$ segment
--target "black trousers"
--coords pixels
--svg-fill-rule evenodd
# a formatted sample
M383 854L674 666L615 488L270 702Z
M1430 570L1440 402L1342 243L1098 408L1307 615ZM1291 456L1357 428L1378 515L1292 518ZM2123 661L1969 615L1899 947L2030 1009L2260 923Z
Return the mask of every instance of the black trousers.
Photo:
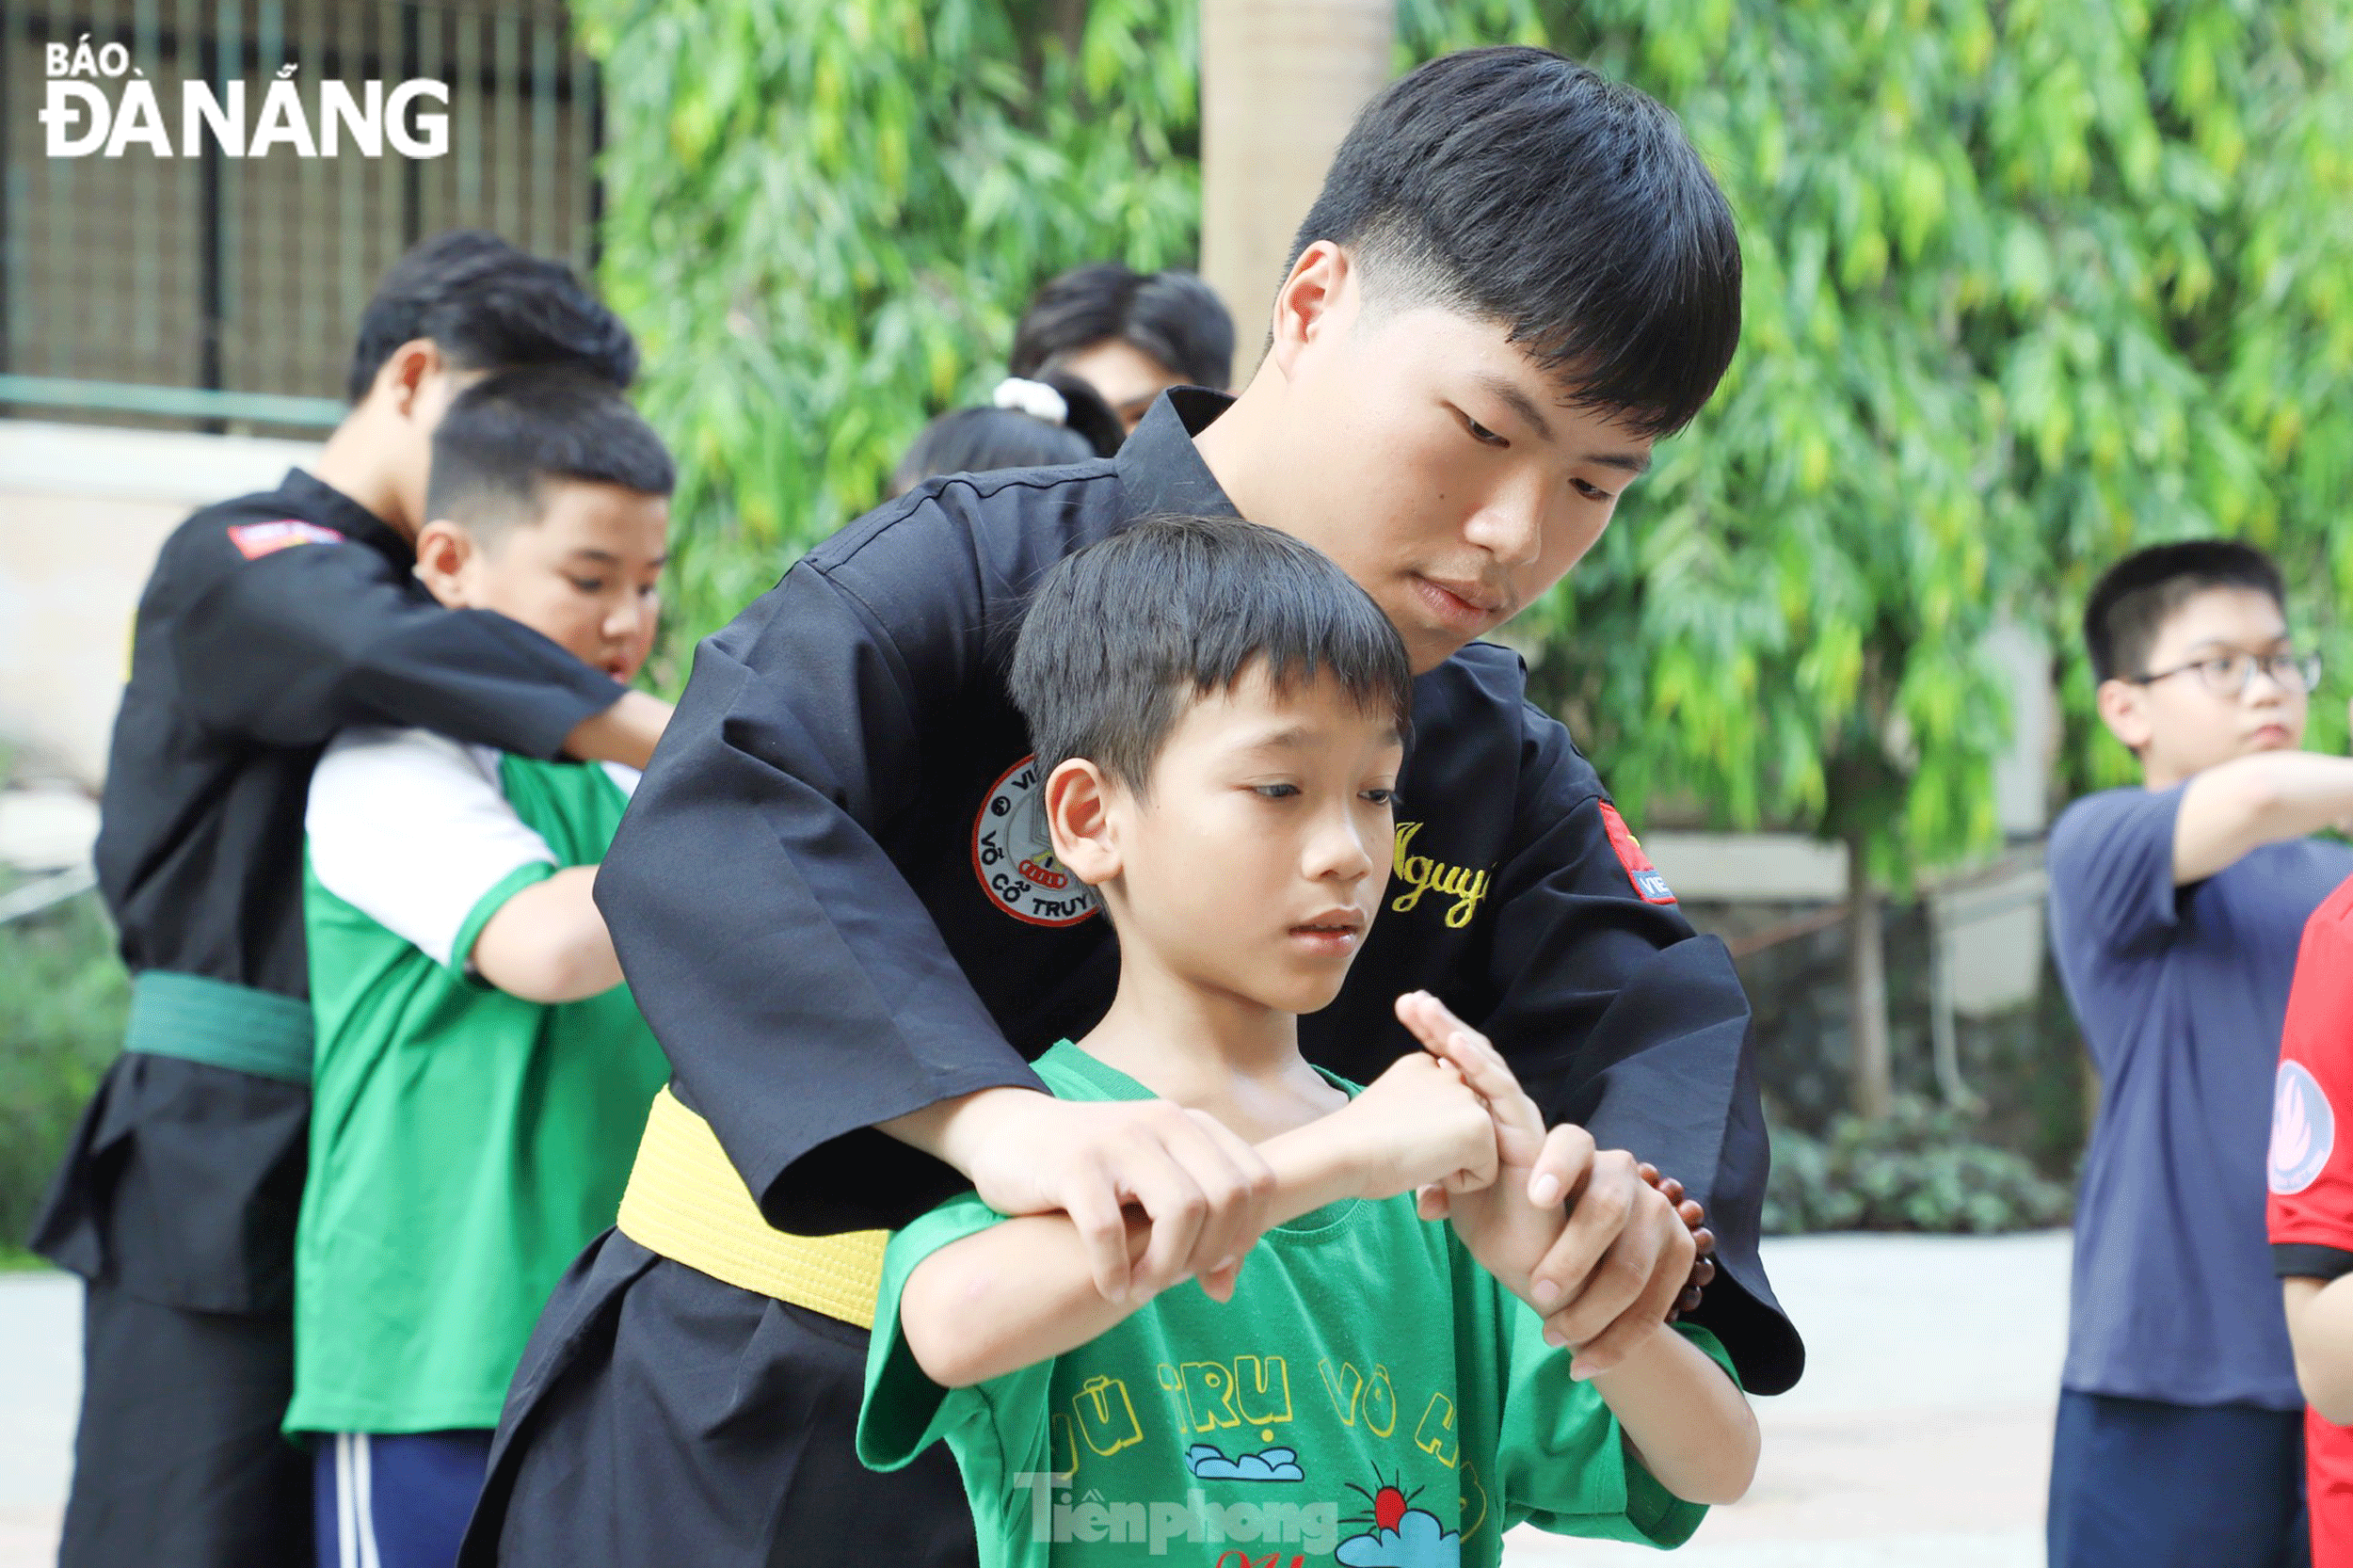
M903 1471L882 1475L862 1467L853 1448L869 1335L851 1325L727 1285L648 1252L616 1231L607 1231L560 1281L524 1354L493 1446L488 1477L459 1557L459 1568L800 1568L848 1559L900 1568L976 1568L973 1524L957 1469L942 1445Z
M310 1457L280 1434L292 1386L292 1330L287 1316L203 1312L145 1301L111 1283L85 1284L84 1393L74 1447L75 1463L58 1559L59 1568L309 1568L312 1561Z
M279 1433L293 1386L292 1245L306 1161L309 1088L174 1057L128 1050L112 1064L77 1128L31 1239L37 1251L85 1278L84 1389L59 1568L309 1568L313 1559L309 1457Z

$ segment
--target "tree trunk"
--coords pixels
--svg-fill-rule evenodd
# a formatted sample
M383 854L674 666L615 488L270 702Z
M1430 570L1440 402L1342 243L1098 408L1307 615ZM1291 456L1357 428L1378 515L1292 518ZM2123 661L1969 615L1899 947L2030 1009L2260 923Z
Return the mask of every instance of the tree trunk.
M1871 880L1865 845L1860 834L1849 837L1848 908L1849 1030L1853 1055L1853 1107L1865 1121L1884 1120L1893 1107L1881 897Z
M1338 143L1359 109L1389 77L1395 27L1394 0L1202 0L1202 273L1231 312L1237 327L1236 387L1245 385L1263 350L1274 298L1297 228L1311 205Z

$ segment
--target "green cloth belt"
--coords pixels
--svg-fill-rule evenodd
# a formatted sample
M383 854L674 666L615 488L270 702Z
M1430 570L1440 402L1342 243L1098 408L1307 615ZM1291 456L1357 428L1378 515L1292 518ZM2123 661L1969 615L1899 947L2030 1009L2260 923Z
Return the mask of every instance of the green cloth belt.
M125 1039L126 1050L170 1056L305 1086L312 1081L312 1018L309 1002L243 985L180 972L146 969L134 976L132 1003Z

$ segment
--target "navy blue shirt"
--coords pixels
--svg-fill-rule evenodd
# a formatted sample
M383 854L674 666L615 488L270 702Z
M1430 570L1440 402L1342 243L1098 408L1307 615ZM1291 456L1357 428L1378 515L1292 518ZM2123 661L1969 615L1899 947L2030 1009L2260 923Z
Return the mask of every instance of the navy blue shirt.
M2048 851L2052 939L2058 966L2104 1087L2076 1214L2070 1341L2061 1381L2068 1389L2194 1405L2243 1403L2281 1410L2301 1409L2280 1293L2266 1249L2265 1169L2273 1078L2301 930L2313 910L2353 870L2353 849L2313 839L2264 846L2204 881L2176 888L2172 872L2175 823L2185 785L2163 791L2115 789L2074 802L2054 825Z

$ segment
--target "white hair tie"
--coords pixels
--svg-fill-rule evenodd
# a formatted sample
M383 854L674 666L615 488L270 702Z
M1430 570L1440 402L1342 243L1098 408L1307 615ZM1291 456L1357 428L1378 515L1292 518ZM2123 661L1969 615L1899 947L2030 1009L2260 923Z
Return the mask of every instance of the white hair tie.
M999 383L992 393L992 406L1000 408L1016 409L1050 424L1066 426L1069 408L1063 395L1049 384L1032 379L1009 376Z

